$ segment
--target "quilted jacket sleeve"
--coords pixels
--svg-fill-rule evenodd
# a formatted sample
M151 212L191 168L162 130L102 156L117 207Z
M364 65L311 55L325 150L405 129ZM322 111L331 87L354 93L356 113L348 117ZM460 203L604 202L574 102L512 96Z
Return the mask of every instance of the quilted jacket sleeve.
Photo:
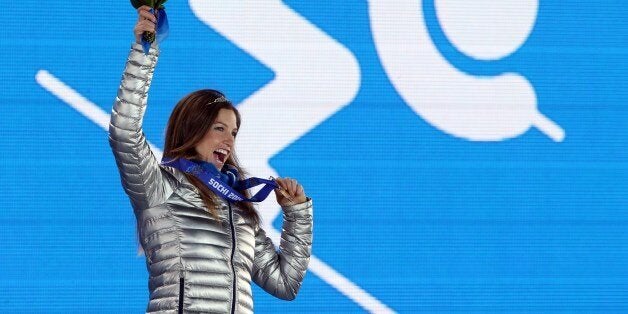
M141 45L133 44L125 68L112 111L109 129L109 140L120 174L124 190L130 199L134 210L139 211L164 202L171 192L168 176L160 167L159 163L150 148L142 129L143 117L146 109L148 92L152 79L159 52L157 48L151 48L149 54L145 56Z
M263 229L259 227L256 233L255 254L253 269L253 281L269 293L280 299L293 300L301 287L309 262L311 254L313 221L312 212L312 202L310 198L306 202L288 207L283 209L283 224L280 243L280 249L278 253Z

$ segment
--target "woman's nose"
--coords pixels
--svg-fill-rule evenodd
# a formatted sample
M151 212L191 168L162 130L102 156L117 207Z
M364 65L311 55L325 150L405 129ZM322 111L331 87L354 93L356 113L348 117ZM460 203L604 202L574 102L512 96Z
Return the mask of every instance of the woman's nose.
M226 137L226 141L231 144L233 144L235 141L235 136L232 134L228 134Z

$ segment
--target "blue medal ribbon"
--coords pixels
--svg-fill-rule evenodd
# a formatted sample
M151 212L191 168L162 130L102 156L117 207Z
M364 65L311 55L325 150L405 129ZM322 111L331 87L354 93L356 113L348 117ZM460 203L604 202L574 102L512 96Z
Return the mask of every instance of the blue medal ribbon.
M155 37L156 42L159 44L168 36L169 32L169 25L165 9L159 9L155 11L155 9L151 9L150 12L154 14L157 18L156 32ZM146 56L149 52L150 47L152 42L147 41L142 35L141 43Z
M207 162L182 158L176 158L176 159L164 157L162 160L162 165L169 166L194 176L200 180L211 190L224 199L230 202L260 202L266 199L272 190L278 187L278 184L272 180L253 177L242 180L237 180L237 172L228 170L227 173L222 173L212 164ZM255 195L249 198L244 197L238 190L243 191L262 184L264 185Z

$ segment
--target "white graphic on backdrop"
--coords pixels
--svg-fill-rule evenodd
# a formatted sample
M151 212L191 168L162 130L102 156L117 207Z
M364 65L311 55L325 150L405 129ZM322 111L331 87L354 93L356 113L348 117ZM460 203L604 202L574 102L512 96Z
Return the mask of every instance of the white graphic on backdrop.
M196 16L207 25L222 35L263 64L273 70L275 76L273 80L239 104L238 108L246 122L238 133L237 152L239 157L250 172L258 176L277 176L276 172L268 163L271 158L353 100L360 88L360 68L355 56L341 44L279 0L217 1L190 0L189 4ZM313 256L309 269L323 280L368 311L376 313L393 313L391 309L317 258ZM280 234L271 224L281 212L279 207L270 199L258 206L266 230L275 243L279 243Z
M561 127L541 113L537 107L537 98L533 87L526 78L516 73L506 73L493 77L472 76L457 69L441 55L432 41L424 19L421 0L369 0L369 11L374 41L384 68L392 83L407 104L423 119L443 132L472 141L499 141L519 136L533 125L555 141L563 141L565 134ZM447 0L434 0L438 19L450 41L465 54L478 59L491 60L502 58L517 50L527 39L535 22L538 5L538 0L506 0L502 1L478 0L472 2Z
M269 159L352 101L360 88L360 70L356 59L346 48L288 7L279 0L261 1L217 1L189 0L192 10L199 19L273 71L275 75L273 80L240 103L238 107L246 123L238 134L237 153L250 172L260 176L278 175L268 164ZM271 223L279 213L280 209L273 205L263 207L262 216L266 223Z

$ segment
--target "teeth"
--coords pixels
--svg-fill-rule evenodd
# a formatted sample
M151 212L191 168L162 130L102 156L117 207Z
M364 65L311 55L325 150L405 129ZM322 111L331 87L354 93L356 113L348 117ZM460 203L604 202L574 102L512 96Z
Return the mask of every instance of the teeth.
M217 149L216 152L226 155L229 154L227 153L229 152L224 149Z

